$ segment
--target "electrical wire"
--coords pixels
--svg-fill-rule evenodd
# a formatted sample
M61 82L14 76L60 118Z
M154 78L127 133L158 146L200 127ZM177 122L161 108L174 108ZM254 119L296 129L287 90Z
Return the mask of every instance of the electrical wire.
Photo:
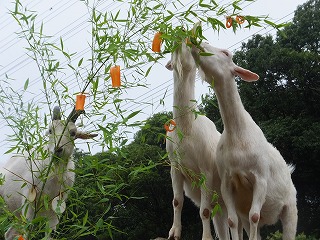
M171 92L173 88L172 87L172 78L170 79L164 83L159 84L157 87L151 90L150 89L150 94L146 93L142 94L136 98L136 101L142 98L139 102L147 102L151 100L152 99L156 99L164 95L164 92L162 91L166 91L168 92L165 97L166 98L172 95L173 93ZM127 107L125 108L130 111L133 111L137 109L141 107L140 105L138 108L137 108L135 103L129 102L128 101L127 105L122 105ZM259 32L263 31L263 29L255 33L236 43L229 47L230 48L236 45L244 40L249 38L253 35L258 33ZM291 15L293 13L289 13L291 14L288 14L284 17L279 20L279 21L284 18ZM81 53L82 54L84 54L83 50ZM75 27L74 29L80 29ZM273 30L273 29L267 32L267 33ZM4 141L0 141L0 143L2 142ZM108 117L107 120L109 119Z

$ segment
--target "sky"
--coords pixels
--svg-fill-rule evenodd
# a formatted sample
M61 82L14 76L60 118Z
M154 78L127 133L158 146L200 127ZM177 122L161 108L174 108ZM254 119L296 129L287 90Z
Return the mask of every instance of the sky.
M12 86L15 91L21 91L26 80L29 78L29 98L39 102L43 101L43 92L39 78L39 72L36 65L28 55L26 49L26 40L19 38L17 34L20 30L18 25L8 11L14 9L13 1L3 0L0 3L0 83L8 77L13 79ZM78 0L35 0L33 1L28 1L28 8L36 11L38 15L37 19L44 22L46 34L53 36L54 41L58 42L61 36L64 41L64 48L71 52L77 52L76 58L79 59L88 53L88 47L90 27L88 20L88 11L82 1ZM143 106L143 111L136 118L143 120L158 112L172 110L172 91L173 87L172 72L167 71L164 66L170 58L169 53L165 58L158 62L152 69L146 80L148 88L135 89L126 91L129 97L134 99L138 102L143 102L150 103ZM258 0L253 2L249 2L242 5L243 11L243 15L268 15L270 19L277 23L290 21L294 15L297 6L307 2L304 0ZM251 38L253 34L259 34L263 35L268 34L275 35L276 32L271 27L265 28L240 29L235 35L231 29L221 30L219 34L210 30L203 32L210 43L220 48L226 48L233 52L240 49L242 42L246 42ZM0 154L2 155L7 151L10 144L7 135L12 133L3 119L0 119ZM209 92L208 86L200 80L196 80L196 100L200 101L202 95ZM100 7L114 11L117 9L125 7L124 3L112 3L112 1L99 1ZM76 84L72 83L72 73L67 73L64 77L69 80L70 86L76 92L80 90L80 86ZM135 111L142 108L131 101L124 106L130 112ZM98 152L102 150L99 143L103 139L100 137L93 145L93 152ZM225 0L216 2L221 3L228 2ZM159 104L161 99L163 99L163 104ZM128 138L132 138L132 133ZM86 149L86 144L82 146Z

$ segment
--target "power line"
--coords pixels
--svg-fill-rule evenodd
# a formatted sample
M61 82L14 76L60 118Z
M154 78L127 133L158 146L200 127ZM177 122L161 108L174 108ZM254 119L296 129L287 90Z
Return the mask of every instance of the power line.
M86 26L87 20L85 15L79 18L75 21L77 22L83 18L85 19L71 29L70 30L70 25L66 26L62 29L57 32L56 34L60 33L61 31L61 37L67 36L72 33L73 30L77 30L78 31L74 34L69 37L71 37L75 35L77 33L86 28ZM18 66L21 66L22 63L24 63L24 66L32 62L32 59L24 54L5 66L7 67L11 65L12 64L16 64L10 68L10 69L5 72L9 73L7 72L13 70ZM60 37L53 40L53 43L56 43L60 41ZM63 12L65 10L61 11L49 20L51 20L55 18L59 14ZM111 11L115 10L125 3L123 3L111 10ZM18 42L14 42L9 46L11 47ZM110 4L106 6L105 9L111 6L113 4ZM15 62L18 60L20 60L19 64ZM69 5L69 7L75 4L75 1L73 4ZM42 19L42 21L46 19L46 17ZM9 49L9 47L8 46L5 50ZM64 30L68 30L67 31L63 33ZM69 8L65 8L66 11ZM40 24L40 22L36 23L39 24ZM66 38L66 40L68 39L70 38ZM5 67L4 69L1 69L4 71ZM12 41L8 42L11 43L11 42Z
M9 69L11 70L19 70L21 69L27 64L25 60L21 60L21 62L20 62L14 66ZM39 81L42 78L39 78L35 80L30 82L29 85L30 86L31 86ZM89 50L84 50L80 53L83 54L90 52L90 48ZM31 61L29 62L33 61L29 58L27 58ZM109 5L104 8L106 9ZM25 63L25 65L21 64L24 63ZM72 36L75 35L74 33ZM58 38L56 41L59 40ZM118 8L119 7L121 6L116 7ZM114 9L113 10L117 9L116 8ZM19 68L16 67L19 66ZM20 91L22 89L21 87ZM71 32L70 30L69 32ZM65 33L64 35L66 35ZM79 53L78 55L80 55Z
M16 65L10 68L9 70L20 70L21 69L28 64L24 61L26 60L21 60L21 62L20 62ZM36 80L34 81L30 83L29 82L29 86L31 86L36 82L38 82L38 80ZM193 1L183 7L180 9L182 9L187 6L193 3L195 3L195 1ZM19 66L19 68L17 69L17 66ZM107 7L110 6L109 4ZM84 52L86 53L89 51ZM22 64L23 62L24 64L24 65ZM71 32L70 30L69 32ZM65 33L64 35L66 35ZM73 35L75 35L74 33Z
M159 90L154 93L151 94L153 95L145 96L149 94L143 94L138 97L145 97L140 101L142 101L146 102L146 101L151 98L155 98L163 96L164 93L161 93L161 91L163 91L171 86L172 86L172 82L171 85L169 82L172 81L172 77L171 79L165 82L166 84L169 83L169 84L164 87L163 87ZM132 111L138 108L134 108L135 105L136 104L133 104L129 105L131 106L127 106L127 109L130 109ZM157 88L159 88L164 85L163 83L157 86ZM238 43L243 41L243 40L231 46L232 47L238 44ZM166 96L166 98L171 95L167 94ZM288 16L292 14L292 13L289 14L285 16ZM160 94L155 97L156 93L157 95L158 93ZM251 35L248 37L244 39L248 39ZM69 78L73 76L71 76L66 77ZM67 82L70 83L70 82L71 81ZM173 88L169 89L172 90L172 89ZM151 91L150 91L148 92L153 92ZM258 32L260 32L259 30ZM138 99L140 98L136 98ZM131 108L132 106L133 108ZM171 94L172 96L172 93Z

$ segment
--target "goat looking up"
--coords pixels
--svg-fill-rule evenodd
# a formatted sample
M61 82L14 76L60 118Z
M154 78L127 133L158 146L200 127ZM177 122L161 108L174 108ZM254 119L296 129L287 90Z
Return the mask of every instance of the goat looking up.
M174 215L172 228L169 232L169 239L180 239L181 235L181 213L184 199L183 192L200 208L200 215L203 226L202 240L207 240L212 239L210 227L210 213L212 209L212 196L214 192L220 193L220 179L218 175L215 160L216 149L220 135L213 122L206 117L201 115L196 117L194 113L195 107L194 96L196 65L191 54L191 49L183 43L172 54L171 59L166 66L169 70L173 70L174 85L173 116L176 123L176 130L172 132L168 132L168 137L166 143L166 147L171 164L171 173L173 193L174 197L173 202ZM220 239L230 239L226 214L217 213L213 220L216 232ZM200 182L200 175L204 175L206 179L204 186L197 187L193 187L193 182ZM224 211L224 205L222 201L219 202Z
M286 164L279 151L268 142L263 133L242 104L235 80L236 75L247 81L258 81L259 75L237 66L232 60L232 54L227 50L215 48L205 42L200 45L205 52L212 53L212 56L200 56L198 48L193 45L192 54L199 65L202 77L210 84L214 83L214 88L218 101L224 127L217 149L217 161L218 171L221 178L221 186L222 196L227 208L229 224L233 240L239 240L237 228L239 217L251 240L261 239L259 230L261 226L274 224L280 219L283 225L283 240L295 240L297 221L296 191L291 178L293 167Z
M47 131L49 138L48 144L46 148L47 153L45 158L32 159L29 154L18 154L11 157L5 164L1 166L0 171L5 177L5 181L4 185L0 186L0 194L4 199L10 211L14 213L18 217L22 216L30 221L37 217L41 216L47 218L51 230L54 230L59 222L57 211L63 211L64 205L67 198L69 188L73 186L75 177L74 170L74 163L72 159L72 155L74 148L74 140L78 138L87 139L97 136L96 134L89 134L78 131L74 122L68 122L67 127L65 122L61 120L60 107L55 107L53 111L53 117L52 122ZM16 228L10 227L5 235L5 240L13 240L17 235L21 235L24 233L19 233ZM52 204L52 207L46 208L44 202L44 196L52 202L58 203L58 205Z

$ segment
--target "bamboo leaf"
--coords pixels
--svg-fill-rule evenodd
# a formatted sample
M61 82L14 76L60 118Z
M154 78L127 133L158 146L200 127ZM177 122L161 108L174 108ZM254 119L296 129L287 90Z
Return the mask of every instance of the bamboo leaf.
M218 212L221 213L222 211L221 206L218 204L216 204L212 210L211 215L213 218Z
M207 52L200 52L199 55L202 56L211 56L215 54L208 52Z
M64 48L64 46L63 41L61 37L60 38L60 43L62 52Z
M82 65L83 59L84 58L81 58L78 63L78 67L80 67Z
M88 211L86 211L86 213L83 219L83 221L82 225L85 226L87 222L88 218Z
M28 87L29 83L29 77L25 82L24 87L24 89L25 91Z
M141 112L141 110L137 110L139 111L135 111L128 115L127 119L131 119L132 118Z

